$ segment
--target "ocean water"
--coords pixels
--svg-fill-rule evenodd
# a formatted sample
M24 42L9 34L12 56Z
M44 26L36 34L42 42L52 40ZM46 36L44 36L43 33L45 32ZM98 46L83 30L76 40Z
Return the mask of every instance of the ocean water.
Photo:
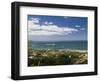
M50 42L36 41L29 41L28 44L29 47L35 48L38 49L36 48L41 49L66 49L79 50L87 50L88 46L87 45L87 41L60 41Z

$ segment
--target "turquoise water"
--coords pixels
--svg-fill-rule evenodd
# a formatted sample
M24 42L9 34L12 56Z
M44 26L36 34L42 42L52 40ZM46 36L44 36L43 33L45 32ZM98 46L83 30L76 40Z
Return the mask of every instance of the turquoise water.
M67 49L80 50L87 50L87 41L58 41L52 42L48 42L36 41L38 42L34 41L36 42L32 41L29 41L29 46L33 47L31 48L34 48L38 49L36 48L43 49Z

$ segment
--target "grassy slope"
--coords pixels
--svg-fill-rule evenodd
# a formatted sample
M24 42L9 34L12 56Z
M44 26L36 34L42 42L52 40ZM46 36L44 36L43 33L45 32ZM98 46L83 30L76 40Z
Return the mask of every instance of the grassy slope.
M65 65L80 64L87 64L87 58L88 60L87 56L87 52L70 51L69 49L69 51L65 49L64 50L60 50L48 49L35 49L29 48L28 51L28 66L42 66L57 65Z

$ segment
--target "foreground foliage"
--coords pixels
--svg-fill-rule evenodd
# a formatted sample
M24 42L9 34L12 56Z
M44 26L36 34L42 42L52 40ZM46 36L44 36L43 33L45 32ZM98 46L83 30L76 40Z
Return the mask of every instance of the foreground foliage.
M35 49L29 48L28 51L28 66L43 66L58 65L65 65L80 64L87 64L88 61L86 60L88 59L87 56L87 52L81 52L68 50L64 49L65 50L61 50L57 49L59 50L53 49Z

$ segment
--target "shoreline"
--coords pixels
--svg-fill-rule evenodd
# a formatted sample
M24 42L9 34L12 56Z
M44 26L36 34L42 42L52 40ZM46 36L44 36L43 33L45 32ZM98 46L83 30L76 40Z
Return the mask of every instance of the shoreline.
M52 49L48 48L50 49L46 48L48 49L44 48L31 48L34 50L49 50L47 51L52 50L62 51L66 51L77 52L88 52L88 50L84 49L85 50L77 49Z

